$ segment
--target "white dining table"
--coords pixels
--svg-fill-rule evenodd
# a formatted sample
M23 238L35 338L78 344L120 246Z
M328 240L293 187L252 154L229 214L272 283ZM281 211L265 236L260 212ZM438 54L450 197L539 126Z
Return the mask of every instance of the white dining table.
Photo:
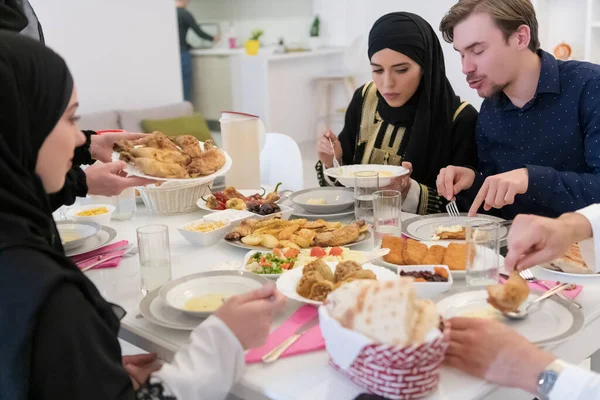
M251 400L273 399L282 400L324 400L328 399L349 400L366 391L341 375L328 365L328 355L324 350L305 354L283 358L270 365L258 364L249 364L244 375L231 391L232 397ZM117 268L91 270L86 273L107 300L123 307L128 312L121 322L120 338L149 352L156 352L160 358L169 361L178 349L186 345L190 333L161 327L146 321L140 314L139 305L142 298L138 256L123 259ZM116 240L126 240L136 243L136 229L141 226L153 224L163 224L169 227L172 279L195 273L212 270L231 263L241 264L247 251L222 242L210 247L196 247L185 240L176 229L205 215L204 211L174 216L164 216L150 215L142 205L131 219L123 221L112 221L110 226L118 232ZM585 325L580 332L558 344L546 348L567 362L578 363L591 356L600 349L600 291L593 286L586 286L577 299L583 306ZM430 399L458 400L481 399L532 399L532 395L519 390L500 388L446 367L442 367L440 384L437 392L431 395ZM274 321L273 330L300 308L301 303L289 300L285 309ZM359 245L358 250L369 250L374 246L372 242ZM466 287L464 281L455 281L454 288ZM403 213L403 219L412 218L414 214ZM593 357L592 365L597 364L597 357Z

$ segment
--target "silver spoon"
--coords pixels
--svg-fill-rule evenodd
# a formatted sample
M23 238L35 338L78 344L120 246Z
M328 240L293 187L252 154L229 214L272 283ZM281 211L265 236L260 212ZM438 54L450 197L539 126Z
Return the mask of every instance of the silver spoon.
M560 292L565 289L570 284L564 283L553 288L549 290L533 301L527 305L523 311L519 310L515 312L501 312L504 316L510 319L516 320L520 320L525 319L528 315L528 311L530 307L537 303L541 302L555 294Z

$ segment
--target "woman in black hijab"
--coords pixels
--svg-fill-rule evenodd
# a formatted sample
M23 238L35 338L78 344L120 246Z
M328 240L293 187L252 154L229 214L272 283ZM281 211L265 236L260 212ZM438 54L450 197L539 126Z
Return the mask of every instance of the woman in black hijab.
M262 344L268 334L273 315L284 305L285 299L272 286L232 299L191 333L189 346L176 353L173 364L166 364L147 381L149 371L136 388L122 364L120 348L117 338L119 327L116 308L105 301L94 286L64 254L51 213L51 208L47 194L61 190L75 150L86 140L76 124L77 98L72 79L64 61L48 48L26 37L0 30L0 397L13 400L76 399L155 399L222 398L243 371L244 349Z
M441 168L456 163L462 166L477 164L475 137L477 110L456 96L445 74L443 51L434 30L422 17L406 12L396 12L381 17L373 26L370 33L368 54L372 69L373 82L368 83L356 91L346 113L344 128L337 139L330 131L325 132L318 143L319 162L317 168L320 185L332 184L323 174L323 168L332 168L334 155L329 140L333 143L336 156L342 165L361 164L377 164L402 165L412 170L412 175L394 180L393 188L401 191L403 196L403 210L421 214L445 211L445 201L435 190L437 176Z

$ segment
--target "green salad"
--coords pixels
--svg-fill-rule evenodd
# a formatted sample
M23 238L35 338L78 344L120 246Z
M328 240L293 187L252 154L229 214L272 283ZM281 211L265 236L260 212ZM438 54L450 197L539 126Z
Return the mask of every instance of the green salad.
M248 261L245 269L257 274L281 274L285 271L292 269L299 255L299 251L295 249L281 249L277 248L272 251L274 252L264 253L258 252L252 255Z

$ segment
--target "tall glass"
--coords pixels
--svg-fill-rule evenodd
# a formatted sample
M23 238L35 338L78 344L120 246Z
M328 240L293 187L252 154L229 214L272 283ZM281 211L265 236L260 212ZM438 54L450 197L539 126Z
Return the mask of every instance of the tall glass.
M168 227L164 225L148 225L137 229L137 237L139 252L141 283L141 290L144 295L160 287L171 280L170 250L169 245L169 236Z
M498 222L480 223L468 223L466 227L467 256L466 271L466 279L467 285L471 287L492 285L497 283L499 279L499 238L500 226Z
M379 190L379 173L374 171L363 171L354 173L355 181L354 189L355 193L355 218L358 220L365 220L368 224L373 224L373 194Z
M402 197L400 192L395 190L384 190L373 193L374 227L374 233L375 247L380 247L383 237L388 235L401 237L401 209Z

